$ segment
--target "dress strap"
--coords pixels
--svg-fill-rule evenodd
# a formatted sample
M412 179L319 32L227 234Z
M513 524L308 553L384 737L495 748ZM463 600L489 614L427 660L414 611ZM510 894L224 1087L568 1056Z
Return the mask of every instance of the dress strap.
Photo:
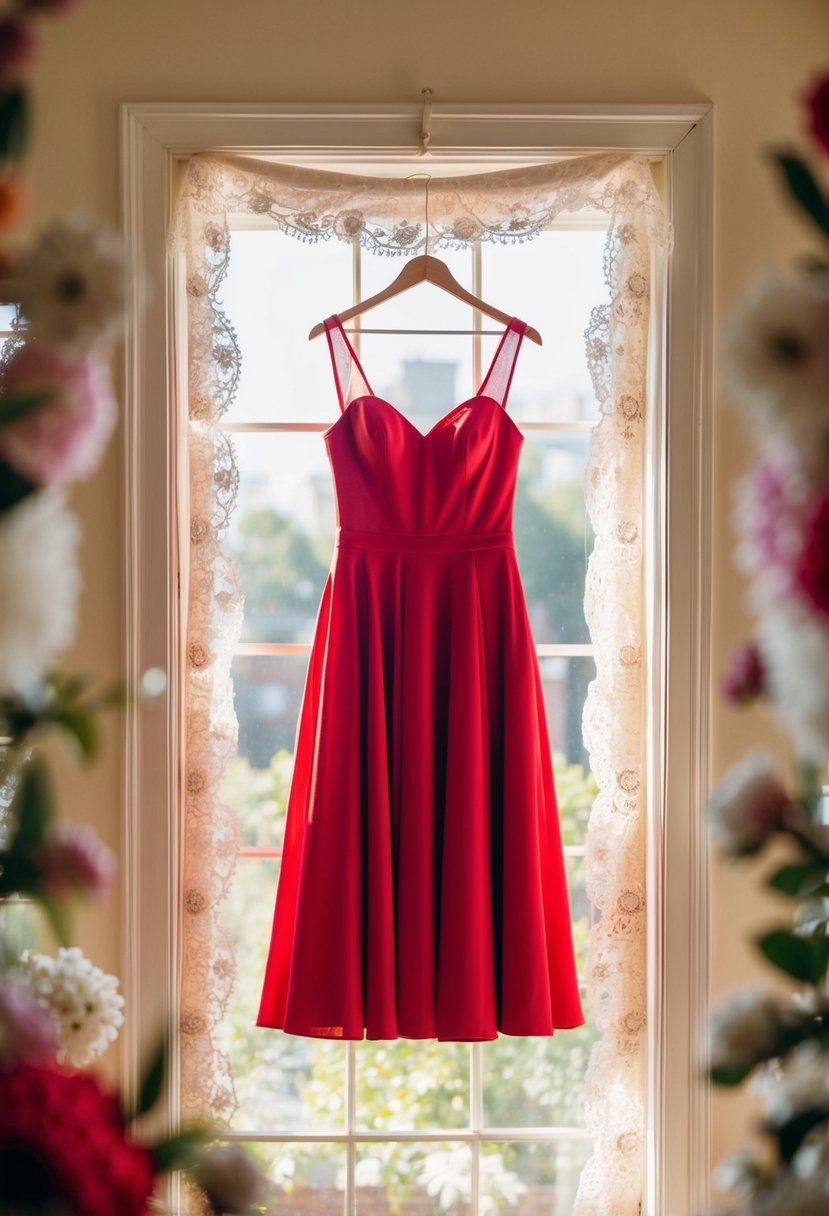
M505 409L518 355L527 326L523 321L513 317L509 322L502 336L492 362L479 391L478 396L486 396L495 400Z
M343 412L352 399L365 395L373 396L372 390L363 372L361 365L337 314L325 319L324 324L334 373L334 377L341 411Z

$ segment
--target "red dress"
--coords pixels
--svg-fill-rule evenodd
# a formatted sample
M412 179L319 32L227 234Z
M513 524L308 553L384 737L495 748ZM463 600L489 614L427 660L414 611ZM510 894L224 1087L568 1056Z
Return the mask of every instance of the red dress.
M511 319L480 390L423 433L390 403L374 395L337 316L325 322L342 415L323 433L336 487L336 547L319 608L299 719L272 936L257 1024L299 1035L349 1039L435 1038L452 1041L490 1040L500 1034L541 1035L582 1024L554 782L540 676L513 540L513 505L522 434L504 409L525 325Z

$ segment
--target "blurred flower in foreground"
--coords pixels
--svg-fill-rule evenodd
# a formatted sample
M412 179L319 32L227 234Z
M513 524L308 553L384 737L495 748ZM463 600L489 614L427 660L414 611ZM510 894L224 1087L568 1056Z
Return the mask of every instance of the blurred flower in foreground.
M233 1214L248 1213L262 1197L265 1185L263 1176L249 1156L238 1145L228 1144L212 1148L206 1153L195 1170L195 1180L205 1193L215 1212Z
M763 694L765 674L762 658L756 643L750 643L737 652L732 658L731 664L722 682L722 692L727 700L738 703L748 702Z
M75 631L80 578L76 562L79 528L75 517L65 509L62 497L55 490L28 497L0 516L0 695L21 690L38 677L51 660L72 641Z
M0 1074L3 1098L0 1104L0 1211L64 1212L95 1216L145 1216L154 1187L155 1163L152 1152L129 1139L117 1098L103 1091L95 1078L86 1074L67 1074L57 1069L20 1063Z
M21 476L33 486L63 485L87 476L97 467L117 420L117 405L113 395L108 367L97 355L71 352L37 340L30 340L16 350L3 370L0 380L0 392L5 395L44 389L50 395L45 402L0 427L0 455Z
M124 1001L118 990L118 977L106 974L85 957L79 947L60 948L56 958L40 953L26 952L15 970L41 1008L52 1015L57 1024L60 1050L59 1062L78 1068L86 1067L101 1055L115 1039L124 1020L122 1012Z
M36 1003L28 987L21 983L12 982L0 985L0 1071L18 1061L34 1063L46 1063L55 1059L58 1048L56 1025L52 1015Z
M102 900L112 884L116 868L115 856L91 827L62 820L50 824L35 859L43 889L50 898L59 899L72 892Z
M709 805L712 833L719 848L727 855L741 855L757 851L782 824L791 802L786 790L775 773L772 758L765 752L758 750L751 753L729 769L714 790Z
M57 220L43 232L32 248L17 261L11 279L11 290L32 335L50 343L71 346L76 352L109 345L122 331L126 305L127 279L124 245L117 233L82 215Z

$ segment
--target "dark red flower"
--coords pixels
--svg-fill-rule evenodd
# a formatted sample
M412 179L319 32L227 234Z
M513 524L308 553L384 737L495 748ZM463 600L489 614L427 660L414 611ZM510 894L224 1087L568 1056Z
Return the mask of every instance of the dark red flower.
M25 19L11 16L0 21L0 78L6 80L15 75L30 64L36 54L39 44L37 33L32 23Z
M734 654L721 686L723 695L729 701L741 704L749 702L759 697L765 690L765 670L760 652L756 644L753 641Z
M829 74L817 80L805 99L805 103L807 107L810 133L822 149L829 155Z
M92 1075L67 1073L57 1068L21 1063L0 1074L3 1101L0 1105L0 1210L54 1206L78 1216L145 1216L153 1189L155 1168L151 1152L128 1139L117 1099L103 1091Z
M801 549L793 572L796 585L818 611L829 618L829 494L816 499L805 517Z

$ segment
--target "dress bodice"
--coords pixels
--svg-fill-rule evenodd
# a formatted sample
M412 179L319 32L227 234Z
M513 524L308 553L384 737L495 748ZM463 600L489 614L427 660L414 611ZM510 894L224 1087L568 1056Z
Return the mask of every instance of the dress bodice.
M509 322L479 393L456 406L424 433L391 403L373 394L338 317L325 321L341 409L341 416L324 434L334 483L337 524L342 528L401 535L450 535L509 531L513 526L513 509L519 457L524 436L506 412L506 398L525 326L515 318Z

